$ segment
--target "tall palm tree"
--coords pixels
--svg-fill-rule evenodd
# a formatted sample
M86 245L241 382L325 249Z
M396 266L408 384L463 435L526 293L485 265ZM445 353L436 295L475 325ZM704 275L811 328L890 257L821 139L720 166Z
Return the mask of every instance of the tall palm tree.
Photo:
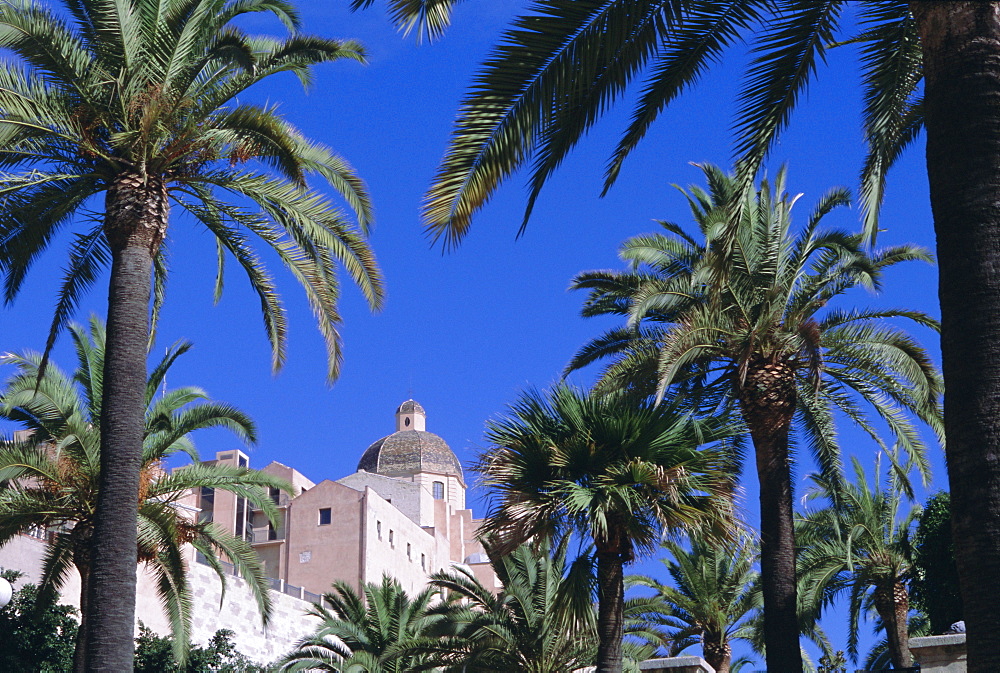
M397 580L386 573L380 583L365 583L360 594L348 582L338 581L333 584L334 591L323 594L324 604L310 606L309 614L321 620L317 630L297 643L294 650L284 657L279 664L279 671L333 671L339 673L403 673L423 669L425 654L412 652L413 645L425 643L427 638L438 634L446 619L441 615L428 614L428 609L438 594L437 589L429 586L411 599Z
M909 668L914 664L908 646L909 597L907 587L914 569L910 534L921 509L916 504L906 513L902 512L904 490L897 475L890 473L885 488L878 482L881 472L880 461L875 461L875 484L870 483L860 462L852 457L856 481L844 487L838 506L830 506L804 514L796 528L802 550L800 560L803 575L829 598L841 592L847 592L850 598L848 652L856 660L858 656L859 618L865 608L874 608L886 632L889 655L893 668ZM825 480L813 476L819 489L813 496L827 495Z
M470 569L462 566L432 574L430 583L449 598L435 609L457 626L455 637L430 643L428 649L437 650L431 660L446 666L446 670L486 673L490 671L508 671L512 673L560 673L593 665L596 618L592 603L592 561L586 554L567 565L568 537L552 550L522 545L509 554L491 558L492 564L502 588L484 586Z
M17 422L29 433L26 439L5 440L0 446L0 544L35 528L51 531L40 586L50 594L60 590L73 566L81 578L81 624L75 658L76 670L83 671L86 642L82 633L95 611L87 592L95 566L90 542L93 537L102 463L100 427L105 343L104 327L95 317L87 330L75 324L70 329L79 362L71 377L51 363L39 379L41 355L34 353L4 355L0 362L18 368L0 392L0 418ZM266 488L290 488L282 480L251 469L197 462L197 453L188 435L195 430L215 427L228 429L245 442L255 441L254 423L234 406L211 401L203 390L190 386L158 392L172 364L192 346L184 341L170 348L151 373L145 390L146 408L138 515L137 559L152 571L174 634L175 656L182 661L189 643L192 598L188 584L185 545L190 544L211 564L225 587L226 577L219 555L233 563L250 586L266 626L270 617L271 601L261 563L251 545L212 523L194 520L177 507L179 499L206 486L231 492L248 500L274 520L278 515ZM196 463L167 474L162 462L178 453L187 453Z
M719 673L729 673L732 653L731 642L737 639L752 640L749 619L762 605L757 572L753 569L757 559L757 544L747 535L742 535L726 544L702 538L692 538L689 549L675 541L666 541L663 546L670 556L661 559L673 581L673 587L648 576L634 576L629 579L633 584L652 588L664 604L663 621L669 629L670 655L675 656L691 645L700 642L705 660Z
M1000 235L994 225L1000 218L1000 128L994 101L1000 93L1000 0L827 0L536 0L504 35L478 74L461 108L456 129L425 204L425 220L430 234L456 245L469 229L472 218L506 178L527 164L533 165L525 223L540 189L592 124L618 101L637 77L646 76L629 123L607 165L605 191L612 186L625 159L664 110L734 46L748 40L752 58L745 74L736 121L736 155L747 187L822 64L831 42L859 42L863 102L862 123L869 151L861 171L866 233L874 239L887 173L906 147L926 131L926 160L939 263L943 370L950 394L945 413L950 490L955 494L956 554L967 608L970 671L1000 671L1000 652L994 642L1000 623L1000 458L1000 428L992 420L992 403L1000 394ZM860 32L844 36L839 28L850 4ZM425 0L410 6L457 4L458 0Z
M756 194L741 192L738 179L710 166L703 166L711 192L693 189L688 199L702 239L693 238L676 225L662 222L665 232L627 240L620 254L631 266L625 272L589 272L575 278L573 287L590 291L583 315L625 315L628 323L591 341L572 359L568 371L608 357L613 358L597 389L637 388L637 393L664 395L673 383L677 395L737 410L755 448L759 484L762 553L761 566L767 663L772 670L800 670L793 525L790 440L793 426L798 425L831 488L839 488L841 467L834 426L834 410L840 411L882 443L858 401L865 403L884 422L927 481L930 477L925 447L907 412L919 418L940 434L940 378L926 351L904 332L880 321L900 317L931 328L937 324L925 314L906 310L823 310L827 304L854 286L880 287L883 270L899 262L929 258L920 248L904 246L866 253L859 236L819 229L823 215L849 200L845 191L835 190L822 199L800 234L791 231L791 209L796 199L785 194L785 169L777 175L773 192L766 180ZM738 196L743 201L740 208L729 207Z
M337 266L341 264L375 309L383 297L380 272L364 237L371 218L370 198L353 169L330 149L307 140L271 106L262 107L237 100L250 87L276 73L292 72L308 85L315 64L343 59L364 60L360 45L300 34L298 16L287 0L61 0L61 11L47 9L34 0L14 0L0 4L0 48L15 55L0 61L0 263L6 302L15 299L33 262L71 221L79 224L70 250L46 352L82 295L110 266L107 348L100 434L104 445L90 592L94 609L88 630L93 667L124 671L131 661L134 608L135 508L139 485L151 295L153 324L163 300L167 268L165 247L171 203L178 205L214 236L218 255L215 295L221 295L224 265L230 257L245 271L260 302L275 369L285 361L285 317L273 280L252 248L254 238L276 253L304 289L327 345L329 379L337 377L340 361ZM294 32L284 39L247 35L236 20L254 11L272 14ZM308 187L307 176L317 176L339 192L357 216L358 228L321 192ZM93 218L87 211L103 196L103 213Z
M624 567L639 554L649 551L665 535L706 525L727 526L734 461L731 451L715 446L698 448L703 444L720 440L730 435L729 425L715 416L697 420L668 406L637 403L621 395L595 396L560 384L548 393L527 392L511 407L508 417L488 423L486 437L492 447L476 466L486 486L492 489L493 505L480 531L512 549L525 541L576 532L594 543L597 569L598 618L597 623L598 645L597 670L601 673L621 672L624 604Z

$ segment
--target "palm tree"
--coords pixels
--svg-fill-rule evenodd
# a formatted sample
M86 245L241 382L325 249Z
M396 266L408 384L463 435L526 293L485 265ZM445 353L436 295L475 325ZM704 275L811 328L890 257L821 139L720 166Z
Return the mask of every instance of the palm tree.
M824 214L849 200L843 189L823 197L800 235L791 233L791 210L795 200L784 192L785 170L778 172L774 192L765 180L756 194L745 193L740 209L726 207L742 193L737 179L711 166L703 166L711 192L693 188L688 200L703 240L694 239L675 224L661 223L666 232L627 240L620 252L631 268L623 272L589 272L576 277L572 287L591 291L583 315L626 315L628 323L591 341L571 360L567 372L607 357L614 358L597 389L636 388L637 393L664 395L673 383L676 395L738 410L755 448L761 507L761 571L767 663L770 670L800 670L789 442L794 425L799 427L831 488L839 488L841 467L832 413L838 409L881 443L858 400L875 410L927 480L930 474L924 445L906 411L916 416L940 434L940 379L926 351L903 331L881 323L882 319L903 318L934 328L935 322L926 315L905 309L820 312L833 298L858 285L879 289L884 268L903 261L929 258L921 249L906 245L868 254L858 236L818 229ZM735 227L731 221L734 210L740 219Z
M79 363L71 377L51 363L39 379L41 357L38 353L6 354L0 361L18 368L0 392L0 418L17 422L30 434L25 438L3 441L0 451L0 545L33 529L47 529L52 533L43 566L42 588L51 595L60 590L73 566L81 578L81 624L75 659L76 670L83 671L86 643L82 632L95 611L86 592L95 567L91 547L101 468L101 435L97 420L101 412L105 334L103 325L94 317L88 330L74 324L70 330ZM182 341L169 349L150 375L145 392L146 409L138 516L138 560L152 571L174 634L175 656L182 660L189 643L191 596L187 580L185 545L190 544L212 565L225 587L226 575L219 558L220 554L233 563L250 585L266 626L270 616L271 601L261 563L251 545L212 523L195 521L176 506L188 493L206 486L235 493L276 519L277 513L266 488L290 488L282 480L250 469L199 463L189 433L202 428L226 428L248 443L255 440L254 422L231 405L211 401L202 389L188 386L157 393L173 363L192 346ZM162 462L179 453L187 453L196 463L166 474Z
M443 615L455 626L455 636L426 644L432 660L449 670L479 673L506 671L513 673L560 673L591 666L595 655L596 617L592 603L592 559L586 554L567 565L568 538L564 538L551 553L547 546L537 549L522 544L508 555L491 557L491 564L502 587L500 591L483 585L469 567L460 566L433 574L430 583L448 597L448 601L430 610Z
M382 303L381 275L364 237L372 214L366 189L348 164L329 149L306 139L271 107L256 106L237 100L249 87L278 72L291 72L309 84L315 64L342 59L364 60L360 45L300 34L297 14L286 0L62 0L62 11L48 10L33 0L14 0L0 5L0 47L17 57L0 61L0 196L0 263L6 302L15 299L34 260L72 219L82 224L71 246L45 354L85 291L110 267L107 343L101 422L104 461L95 528L91 602L95 607L88 629L93 666L125 671L131 661L134 606L135 508L140 476L147 347L150 342L150 298L154 326L163 300L167 269L165 243L172 201L210 231L217 244L216 298L222 293L223 268L230 257L245 271L260 301L275 370L285 359L285 317L273 280L250 243L257 238L274 251L304 288L327 346L329 379L335 379L340 365L337 265L342 265L374 309ZM284 39L248 35L233 22L251 12L269 12L294 32ZM322 193L307 186L313 174L337 190L356 214L360 230ZM105 212L95 222L85 212L103 194Z
M323 601L331 607L322 604L310 606L309 614L322 620L317 630L297 643L294 650L283 658L278 666L280 671L334 671L338 673L402 673L423 669L424 655L412 652L413 646L425 644L427 638L437 635L445 621L444 616L428 614L428 609L438 592L430 586L411 599L397 580L386 573L380 583L364 583L361 596L348 582L338 581L333 584L334 591L324 594Z
M665 108L698 80L731 47L748 40L751 54L735 120L737 157L747 188L815 75L831 42L859 43L863 98L862 124L869 151L861 171L866 233L873 238L878 230L878 211L885 193L885 175L905 149L926 131L926 159L939 262L943 369L951 395L945 413L950 490L955 494L956 553L968 615L970 671L1000 671L1000 650L994 645L1000 622L1000 516L982 517L983 508L1000 513L1000 429L992 421L992 403L1000 392L1000 235L994 225L1000 218L1000 127L994 102L1000 93L1000 28L994 20L1000 0L937 2L933 0L725 0L536 0L505 34L477 76L461 108L455 132L426 201L424 215L430 235L456 245L468 231L472 218L505 179L527 164L533 165L525 223L540 189L593 123L628 91L635 78L647 75L630 121L607 165L605 192L613 185L623 162ZM860 33L838 40L841 20L851 4ZM426 0L411 6L456 4L459 0Z
M870 484L860 461L852 457L856 481L844 487L838 506L830 506L806 514L796 525L801 548L800 563L803 576L828 598L845 591L850 597L848 652L856 660L858 656L859 618L864 608L874 608L886 632L889 655L893 668L909 668L914 664L908 646L909 597L907 587L914 569L910 534L921 509L917 504L900 519L904 489L897 475L891 472L885 489L877 481L881 472L879 460L875 466L875 484ZM812 496L827 495L825 479L813 476L820 490Z
M501 552L530 540L575 532L594 543L597 569L598 622L598 672L621 672L624 604L624 567L639 554L650 551L663 535L705 526L727 527L734 458L728 449L698 446L730 436L730 427L715 416L697 420L671 407L637 403L620 395L596 396L560 384L548 393L527 392L511 407L509 417L488 423L486 438L493 448L483 455L477 467L486 486L492 488L494 503L480 533L502 543Z
M649 576L634 576L629 579L634 585L651 587L664 605L663 622L669 628L670 656L675 656L694 643L700 642L705 660L719 673L729 673L732 651L730 643L735 639L752 640L749 619L762 605L757 572L753 569L757 559L757 545L749 535L740 535L727 545L704 538L693 538L689 549L674 541L666 541L663 546L670 556L661 559L675 586L665 585Z

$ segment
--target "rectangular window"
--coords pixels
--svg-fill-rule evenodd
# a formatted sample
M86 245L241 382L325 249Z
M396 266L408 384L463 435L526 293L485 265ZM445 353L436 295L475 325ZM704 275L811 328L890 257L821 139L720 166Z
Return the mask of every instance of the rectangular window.
M421 554L421 566L423 571L426 571L426 556L425 554Z
M280 499L281 489L274 487L269 487L269 496L272 501L276 504L278 504Z
M331 524L332 520L332 512L331 508L323 508L319 510L319 525L327 525Z
M411 544L407 542L406 551L408 559L412 561L412 553Z
M382 539L382 525L381 521L377 521L377 528L376 526L378 540L381 541Z
M433 491L433 499L440 500L444 499L444 486L443 482L437 481L432 483Z
M394 532L391 528L389 531L388 540L391 547L394 548Z
M246 457L242 456L240 456L238 462L239 467L247 467L248 465L248 461Z

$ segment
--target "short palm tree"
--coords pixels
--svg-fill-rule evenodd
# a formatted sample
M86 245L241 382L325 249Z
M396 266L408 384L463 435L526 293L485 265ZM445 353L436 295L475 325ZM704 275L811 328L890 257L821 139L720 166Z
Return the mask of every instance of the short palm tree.
M91 547L99 486L101 442L99 426L105 335L102 323L93 318L88 331L74 324L70 329L79 362L72 377L50 364L39 380L40 354L4 355L0 362L18 368L0 392L0 418L17 422L29 433L27 438L4 441L0 453L0 546L21 533L42 529L52 532L44 563L42 588L50 592L59 591L71 566L81 575L81 627L75 661L76 670L83 670L85 643L83 629L93 612L87 591L94 564ZM228 429L245 442L254 442L254 424L244 413L226 404L210 401L205 391L195 387L176 388L157 393L173 363L192 346L184 341L169 349L149 377L146 390L147 413L142 461L137 556L156 576L158 592L170 619L177 654L181 660L187 651L191 614L185 546L190 543L216 571L225 587L226 573L220 563L220 555L237 567L255 596L265 625L270 617L271 601L260 561L249 544L212 523L195 521L176 506L190 492L206 486L235 493L274 518L278 515L266 488L289 488L282 480L248 468L197 463L197 454L188 434L196 430L215 427ZM177 453L187 453L196 463L166 474L161 463Z
M907 586L912 577L914 566L910 535L921 509L917 504L902 513L904 489L893 469L884 488L880 481L880 460L875 463L875 484L871 484L859 460L852 458L856 481L845 487L838 506L830 506L805 514L796 527L801 549L799 562L802 575L828 598L842 592L849 593L849 654L856 660L858 656L859 618L865 609L874 609L886 632L889 657L894 668L908 668L914 664L908 646L909 596ZM820 489L811 495L820 496L829 494L822 477L813 477Z
M492 448L483 455L477 469L492 492L493 505L480 531L512 549L525 541L575 532L594 543L597 569L598 621L598 672L621 672L624 604L624 567L640 553L648 552L666 535L707 526L728 527L734 458L726 447L701 445L725 439L732 431L725 421L712 417L695 419L668 406L638 403L621 395L597 396L561 384L545 394L530 391L511 407L508 418L489 422L486 437Z
M224 266L232 261L243 269L259 299L276 370L285 359L285 317L274 281L251 245L257 240L277 255L304 289L327 345L329 379L337 377L340 361L337 266L342 266L375 308L383 297L380 272L364 236L371 219L370 198L351 167L329 149L306 139L271 106L258 106L239 100L250 87L277 73L290 72L308 84L315 64L342 59L364 60L359 44L302 35L296 12L286 0L61 0L59 10L45 8L35 0L14 0L0 4L0 49L11 55L0 61L0 265L6 302L15 299L34 261L70 222L77 223L45 353L85 292L110 267L107 345L101 423L104 462L95 525L94 567L90 589L95 609L87 633L95 663L124 671L131 662L134 614L135 510L140 481L146 365L152 296L153 325L164 296L170 204L181 207L214 238L218 256L215 297L222 292ZM294 32L284 39L247 35L238 20L252 12L270 13ZM307 184L314 175L340 193L357 216L358 228L323 194Z
M322 604L310 606L309 614L321 620L317 630L297 643L294 650L284 657L279 664L279 671L333 671L339 673L405 673L416 670L424 670L425 654L414 652L414 645L423 645L428 638L438 635L445 620L443 616L429 614L428 609L438 592L430 586L411 599L396 579L386 574L379 583L365 583L361 595L348 582L338 581L333 584L333 592L324 593Z
M462 566L432 574L430 584L448 596L448 601L431 610L442 613L454 627L454 637L427 644L433 655L430 660L445 666L446 670L479 673L506 671L513 673L561 673L593 665L596 618L592 602L592 559L586 554L567 565L568 537L551 551L546 546L536 549L526 544L503 556L493 556L492 565L503 588L485 587L470 569Z
M774 191L766 180L756 194L743 193L737 179L712 166L702 166L711 190L692 189L688 199L701 236L697 240L675 224L663 223L664 233L634 237L623 244L621 254L630 267L624 272L590 272L579 275L571 286L590 291L583 315L621 315L627 323L592 340L570 361L569 371L610 357L597 390L631 389L641 395L666 393L739 412L755 448L761 505L761 565L767 662L772 670L800 670L789 441L794 427L804 436L835 497L842 473L833 414L838 409L881 444L865 406L882 420L927 481L929 473L925 447L909 415L916 416L941 436L940 378L927 352L905 332L882 321L902 318L934 329L937 322L920 312L905 310L837 310L824 307L854 286L880 289L884 269L906 260L928 260L927 252L909 245L868 253L857 236L819 228L823 216L849 199L845 191L835 190L822 199L800 233L791 231L791 210L796 199L785 194L785 170L777 173ZM738 226L732 227L733 212L738 212ZM729 207L741 197L741 208Z
M666 541L663 546L670 556L661 559L673 582L673 586L663 584L652 577L634 576L629 578L631 583L652 588L665 607L662 620L669 630L670 655L675 656L691 645L700 642L705 660L719 673L729 673L732 653L731 642L736 639L751 640L749 619L762 605L757 573L754 568L757 558L757 544L747 535L742 535L727 543L694 537L688 548L675 541Z

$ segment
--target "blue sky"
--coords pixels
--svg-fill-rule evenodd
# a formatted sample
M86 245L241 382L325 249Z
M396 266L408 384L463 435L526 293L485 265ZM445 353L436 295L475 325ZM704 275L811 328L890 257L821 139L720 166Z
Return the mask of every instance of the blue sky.
M352 163L371 188L378 220L371 240L387 279L388 301L381 314L370 315L358 291L346 284L341 304L346 357L342 377L332 388L326 384L323 345L302 294L274 257L267 258L277 276L289 314L289 357L285 369L275 377L255 298L233 264L221 304L213 306L214 247L208 235L175 210L169 236L172 270L158 348L186 337L196 346L174 366L169 385L195 384L250 413L259 426L260 443L249 452L254 466L277 460L298 468L315 481L348 475L369 443L392 431L394 407L412 395L428 410L428 429L443 436L467 465L481 448L484 420L499 415L524 387L550 385L576 349L611 323L578 317L583 296L567 292L568 280L581 270L618 267L616 248L624 238L654 229L653 218L689 223L683 199L671 185L697 183L701 174L690 162L729 164L732 119L742 57L737 53L662 116L625 166L616 186L601 200L602 168L630 112L627 100L601 121L545 187L524 237L515 241L525 202L524 175L512 177L476 219L471 236L455 251L444 254L424 237L417 209L444 149L459 100L473 73L508 21L528 3L524 0L473 0L459 5L453 26L439 43L418 45L394 32L380 8L352 15L345 0L301 3L306 31L330 37L358 38L368 47L369 65L346 62L320 67L314 88L305 95L293 77L279 77L247 96L257 102L274 102L308 136L333 147ZM796 212L801 223L823 191L840 184L855 189L863 150L859 120L860 93L853 52L835 49L772 155L772 168L788 161L790 191L803 193ZM69 237L64 237L39 261L17 302L0 310L0 352L42 348ZM880 244L934 244L921 142L911 149L891 176ZM916 262L890 270L881 297L858 292L848 297L856 305L905 306L938 315L935 269ZM223 433L206 433L195 439L205 457L238 444ZM844 427L843 448L871 465L872 444ZM77 318L105 312L106 282L86 298ZM830 226L857 229L859 211L843 209L826 218ZM934 490L947 486L942 451L933 446ZM753 471L745 474L748 519L757 519ZM73 365L67 337L61 339L53 357L66 367ZM919 330L916 335L938 357L936 336ZM255 31L279 33L277 22L261 20ZM480 514L484 508L478 494L469 500ZM586 385L594 372L585 372L573 381ZM797 479L811 468L802 456Z

